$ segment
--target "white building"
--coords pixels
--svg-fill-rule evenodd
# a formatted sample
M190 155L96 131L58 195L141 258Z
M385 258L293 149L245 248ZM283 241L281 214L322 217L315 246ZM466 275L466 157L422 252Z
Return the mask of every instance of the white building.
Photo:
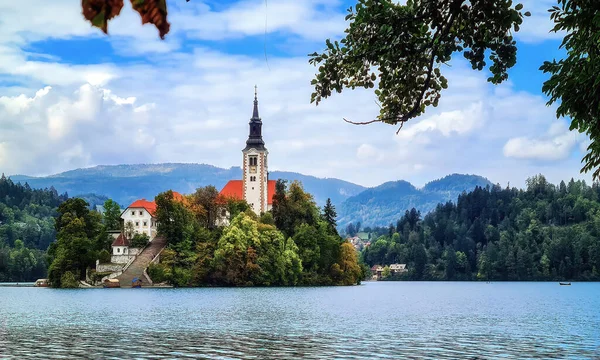
M392 274L401 274L406 272L409 270L406 268L406 264L391 264L390 267Z
M113 241L112 245L111 264L125 264L139 253L139 249L135 248L130 248L130 243L126 236L119 234L117 238Z
M133 226L134 233L146 234L150 238L150 242L156 235L156 221L155 216L156 206L155 202L151 202L144 199L137 200L127 207L127 208L121 215L126 235L131 236L134 234L127 234L128 224L130 222Z
M224 186L220 193L223 198L231 198L239 200L245 200L257 215L265 212L271 210L276 181L268 179L268 153L262 135L262 122L259 115L257 95L255 90L253 114L249 124L249 135L246 143L246 147L242 150L243 159L242 160L242 180L231 180ZM218 215L217 225L225 225L228 223L228 212L223 208Z

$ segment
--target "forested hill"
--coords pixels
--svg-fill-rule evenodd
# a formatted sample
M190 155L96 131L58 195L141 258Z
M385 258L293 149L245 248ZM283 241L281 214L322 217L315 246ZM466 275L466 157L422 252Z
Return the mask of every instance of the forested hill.
M55 188L45 189L32 189L27 185L15 184L9 179L3 176L0 179L0 281L33 281L37 278L45 276L47 264L44 255L44 251L55 238L55 218L58 205L67 199L67 194L59 195Z
M367 265L401 263L407 263L410 270L405 279L427 280L600 280L600 185L589 186L583 181L562 182L557 186L551 184L541 175L528 179L526 190L478 187L470 193L459 196L456 204L450 202L438 205L436 209L421 219L417 212L408 213L387 229L378 229L381 236L363 251L361 255Z
M426 184L422 189L418 189L406 181L400 181L388 182L376 187L368 189L355 196L348 198L338 209L338 226L343 230L349 223L360 222L365 226L387 226L390 222L394 222L408 209L415 208L423 213L431 211L440 203L448 201L456 201L457 197L464 191L470 191L477 186L484 187L492 184L488 179L476 175L453 174Z

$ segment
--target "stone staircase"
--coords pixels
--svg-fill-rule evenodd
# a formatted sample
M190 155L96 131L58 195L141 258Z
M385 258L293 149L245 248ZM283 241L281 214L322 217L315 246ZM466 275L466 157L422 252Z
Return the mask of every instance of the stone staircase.
M133 278L137 277L142 280L142 286L146 286L150 285L147 279L144 275L144 271L155 257L163 250L167 242L165 237L155 237L149 245L141 252L124 272L116 278L120 281L121 287L131 287Z

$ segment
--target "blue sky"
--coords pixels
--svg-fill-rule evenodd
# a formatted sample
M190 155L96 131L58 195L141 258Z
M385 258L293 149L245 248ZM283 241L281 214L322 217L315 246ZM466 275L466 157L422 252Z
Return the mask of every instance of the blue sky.
M444 72L449 79L449 89L443 93L439 107L408 123L397 136L394 127L385 125L355 126L342 122L344 117L357 121L371 120L378 112L373 93L365 90L347 91L324 101L319 107L309 104L314 68L308 64L307 53L323 50L325 38L338 38L343 34L345 10L355 1L319 0L259 0L231 1L169 0L171 31L163 42L154 27L141 25L138 15L127 4L118 18L110 22L108 37L82 19L80 4L69 0L31 1L0 5L0 170L9 174L47 175L75 168L104 164L176 162L207 163L222 167L239 166L252 108L253 87L257 83L265 140L270 153L271 170L289 170L322 177L335 177L370 186L401 178L419 185L451 173L472 173L488 177L492 182L522 186L526 178L541 172L554 182L573 177L590 180L590 176L579 174L581 154L589 141L582 135L568 131L568 121L554 117L555 107L548 107L540 86L546 78L538 69L544 60L560 57L559 36L548 32L552 26L547 11L553 0L523 0L526 9L533 13L518 34L518 63L510 72L510 80L499 86L488 85L486 72L475 72L458 55Z

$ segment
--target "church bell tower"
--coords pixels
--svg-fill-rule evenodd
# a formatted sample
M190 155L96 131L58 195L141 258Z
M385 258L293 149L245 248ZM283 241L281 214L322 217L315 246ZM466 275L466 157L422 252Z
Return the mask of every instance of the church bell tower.
M244 198L251 207L254 212L258 215L268 210L268 202L267 198L268 188L268 172L267 161L268 153L262 135L262 122L258 111L257 88L255 85L255 92L253 114L249 124L249 135L246 143L246 147L242 150L243 154L243 184Z

